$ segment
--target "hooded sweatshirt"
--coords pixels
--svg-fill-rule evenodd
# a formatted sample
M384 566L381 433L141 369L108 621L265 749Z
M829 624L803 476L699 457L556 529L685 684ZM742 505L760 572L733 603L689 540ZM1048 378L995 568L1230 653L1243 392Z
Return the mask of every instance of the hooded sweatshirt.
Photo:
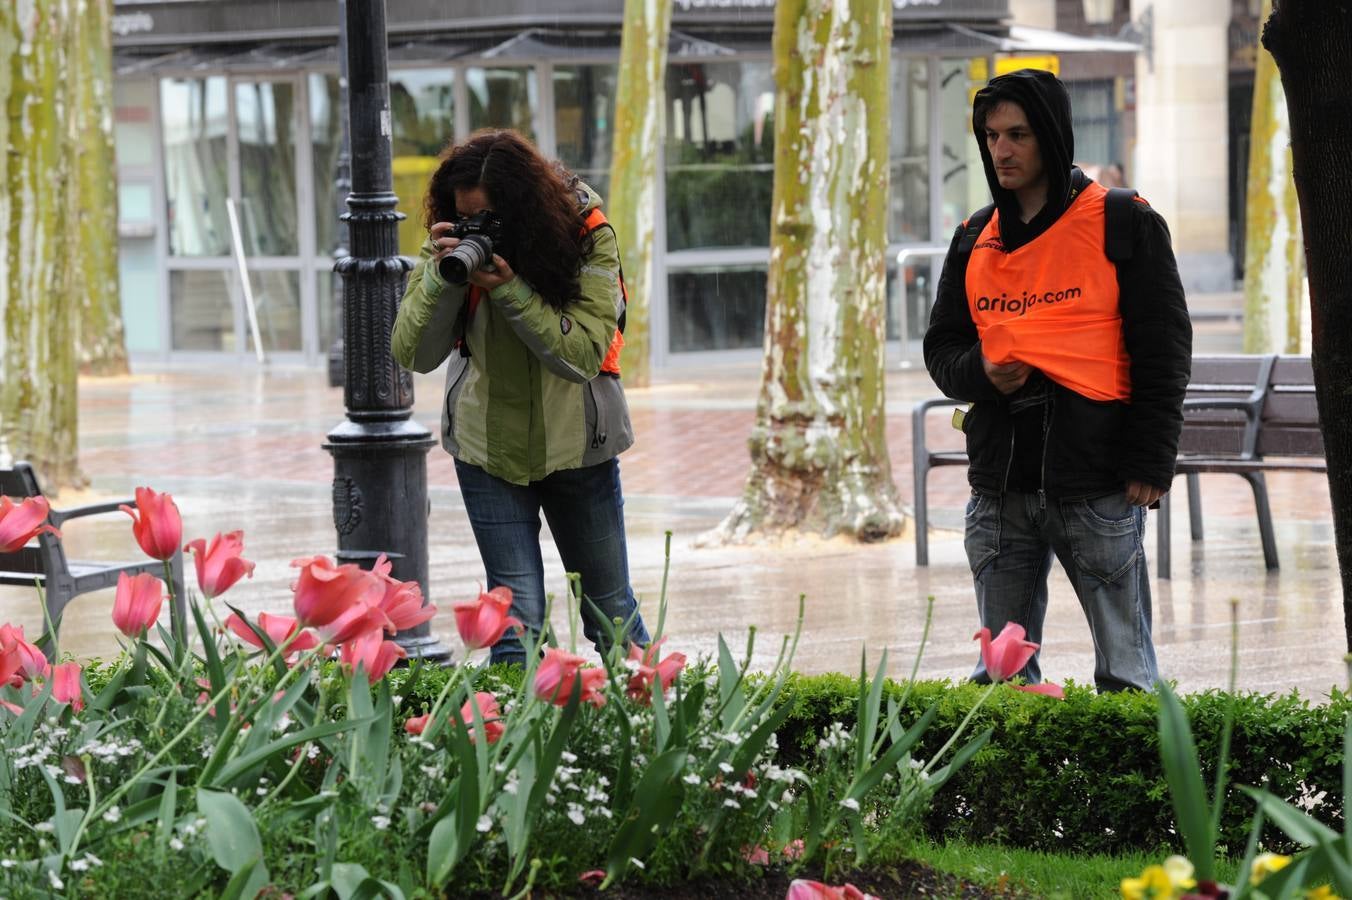
M1008 396L998 393L984 372L980 342L968 303L965 284L968 255L956 252L964 227L956 229L944 267L924 344L926 366L944 395L974 404L964 420L970 460L969 480L975 489L989 493L1044 490L1055 497L1089 497L1122 489L1128 480L1140 481L1166 489L1171 485L1182 419L1181 406L1190 371L1191 326L1165 223L1146 203L1133 204L1131 258L1116 266L1124 340L1130 360L1131 401L1092 401L1034 372L1023 388ZM1013 252L1044 234L1082 196L1089 179L1073 165L1074 143L1069 95L1061 81L1046 71L1022 70L992 79L974 98L973 131L996 207L1003 253ZM1045 205L1025 224L1016 194L1001 187L984 137L985 116L1001 102L1013 102L1022 109L1037 140L1048 188Z

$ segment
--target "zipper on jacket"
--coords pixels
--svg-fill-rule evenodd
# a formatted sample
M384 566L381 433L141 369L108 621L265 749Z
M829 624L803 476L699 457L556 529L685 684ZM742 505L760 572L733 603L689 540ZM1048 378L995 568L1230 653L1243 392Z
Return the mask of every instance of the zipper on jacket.
M1043 443L1041 452L1040 473L1040 482L1038 492L1040 510L1046 510L1046 464L1052 413L1052 407L1055 401L1055 392L1049 394L1044 409L1042 436Z

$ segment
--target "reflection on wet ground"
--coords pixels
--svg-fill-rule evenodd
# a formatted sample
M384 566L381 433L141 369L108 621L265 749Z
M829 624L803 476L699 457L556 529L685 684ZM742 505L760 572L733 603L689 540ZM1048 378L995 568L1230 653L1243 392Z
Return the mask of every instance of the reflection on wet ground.
M794 665L803 672L856 671L866 649L872 667L885 649L893 677L908 675L921 639L928 597L934 596L933 627L919 670L922 677L962 678L974 662L976 613L958 526L967 491L961 471L941 469L930 477L934 530L927 569L914 566L913 534L879 545L811 539L711 548L692 545L732 507L749 467L746 445L759 379L758 365L667 371L653 387L629 392L639 443L622 458L633 580L650 625L656 621L666 530L673 532L666 626L670 647L692 655L715 652L720 632L740 656L751 624L757 628L754 665L768 668L796 620L799 594L805 597L803 636ZM186 521L185 539L241 527L258 572L222 598L249 611L287 611L292 558L332 552L336 544L331 505L332 460L321 448L325 433L343 419L341 390L328 389L320 372L180 373L86 380L81 385L81 447L91 489L56 498L58 508L125 494L143 483L174 494ZM1265 572L1248 487L1235 476L1202 476L1208 532L1203 545L1190 541L1182 490L1174 512L1172 581L1153 578L1156 636L1162 671L1187 691L1226 686L1232 599L1240 622L1240 687L1264 692L1297 690L1315 700L1345 682L1343 622L1327 485L1322 476L1283 472L1270 478L1282 570ZM448 458L438 447L429 456L432 599L443 608L432 623L435 634L459 653L450 604L473 595L483 577ZM1042 667L1049 680L1091 682L1094 650L1075 596L1059 570L1053 577ZM895 370L888 376L889 444L899 495L911 501L909 408L935 391L923 371ZM82 597L70 608L62 633L62 648L80 657L109 656L118 646L110 620L111 592ZM70 525L66 544L75 558L137 558L126 516L112 515ZM33 590L0 588L0 618L39 631L41 614ZM439 419L439 378L419 378L415 419L434 429ZM549 541L544 542L555 592L563 589L562 571ZM1145 543L1153 558L1153 527Z

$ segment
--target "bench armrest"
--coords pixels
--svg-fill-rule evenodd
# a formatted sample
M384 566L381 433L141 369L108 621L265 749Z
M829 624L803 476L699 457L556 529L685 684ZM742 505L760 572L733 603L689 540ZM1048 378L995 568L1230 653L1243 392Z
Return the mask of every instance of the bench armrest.
M1242 459L1257 459L1257 443L1261 413L1266 391L1256 391L1249 399L1229 398L1203 398L1185 399L1183 406L1184 413L1197 410L1232 410L1244 413L1246 420L1240 455Z
M49 513L49 521L58 528L67 520L93 515L119 511L121 505L134 505L134 499L123 499L86 505L65 510L51 509Z

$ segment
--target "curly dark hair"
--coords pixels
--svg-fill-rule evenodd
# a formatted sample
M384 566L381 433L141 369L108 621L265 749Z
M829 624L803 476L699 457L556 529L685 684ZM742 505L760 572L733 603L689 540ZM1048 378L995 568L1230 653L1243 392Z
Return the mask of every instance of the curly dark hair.
M512 255L509 261L513 269L553 307L560 310L580 295L579 277L582 261L593 245L591 236L583 231L576 188L577 180L560 165L544 159L531 142L516 131L487 129L473 133L467 140L444 151L441 163L430 179L425 201L425 224L429 231L436 222L456 221L455 191L482 188L495 213L503 221L504 241Z

